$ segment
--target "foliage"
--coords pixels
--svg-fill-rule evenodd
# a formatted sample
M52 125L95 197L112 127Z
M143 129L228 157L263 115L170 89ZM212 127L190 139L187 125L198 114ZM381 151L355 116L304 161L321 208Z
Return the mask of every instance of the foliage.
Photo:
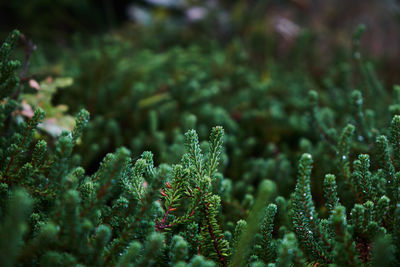
M400 260L400 205L399 201L400 171L400 118L399 99L388 92L377 78L371 64L362 57L356 57L356 64L333 65L323 81L314 79L306 69L284 71L284 66L273 60L262 67L254 62L239 39L225 46L218 44L179 46L163 51L157 48L132 50L136 44L123 34L103 39L89 48L82 47L78 62L63 58L69 67L64 75L75 79L48 79L41 82L35 92L25 86L26 79L17 76L19 62L9 57L21 34L15 30L2 45L0 51L0 237L0 258L4 266L26 265L40 266L302 266L310 264L341 266L397 266ZM354 33L353 50L357 52L363 27ZM59 132L55 135L44 123L50 118L54 119ZM77 114L72 124L64 107L58 104L64 104ZM32 117L23 112L27 104L34 109ZM81 107L88 108L94 118L89 123L89 112ZM57 89L69 85L68 89L56 93ZM296 169L293 161L300 158ZM207 136L209 141L199 142ZM400 94L396 86L394 94Z

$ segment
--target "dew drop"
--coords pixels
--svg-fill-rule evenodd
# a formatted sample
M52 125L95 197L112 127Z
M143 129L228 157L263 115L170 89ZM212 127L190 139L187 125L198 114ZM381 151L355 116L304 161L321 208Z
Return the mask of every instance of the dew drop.
M311 154L307 153L305 155L308 159L312 159L312 158Z

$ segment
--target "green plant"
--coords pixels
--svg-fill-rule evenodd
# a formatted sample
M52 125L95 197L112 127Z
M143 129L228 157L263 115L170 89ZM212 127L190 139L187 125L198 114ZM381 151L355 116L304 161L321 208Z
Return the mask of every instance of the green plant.
M82 101L74 106L71 99L67 101L77 113L73 129L56 136L48 135L41 124L46 113L38 108L37 97L46 92L31 93L21 83L16 73L19 63L10 59L10 53L18 41L19 31L14 31L0 48L0 160L0 258L3 265L64 266L301 266L309 264L345 266L361 266L398 265L400 246L399 220L400 116L396 97L388 109L393 117L390 127L383 126L388 110L385 104L368 111L374 91L389 99L390 95L375 78L371 68L364 72L366 62L359 62L358 69L369 83L356 91L334 90L341 100L331 105L327 102L328 96L304 73L281 74L278 66L271 65L272 79L259 81L260 70L245 67L244 59L235 52L242 51L240 44L233 44L233 58L217 47L211 57L215 70L201 71L211 60L201 56L206 52L193 48L178 49L161 53L141 51L134 57L149 69L129 69L135 66L120 58L129 49L121 45L106 47L105 68L117 62L115 71L105 72L110 78L99 83L98 95L89 92L79 92L80 85L94 81L79 73L74 88L66 89L57 100L64 99L69 93ZM59 112L47 94L44 108L52 116ZM32 117L22 115L24 100L37 109ZM293 98L281 99L280 90L287 85L294 91ZM292 172L291 161L299 156L297 183ZM208 142L199 142L211 126L220 122L223 126L212 127ZM95 115L94 123L89 123L89 112L77 108L87 105ZM112 153L105 152L126 143L128 139L133 153L125 147L119 147ZM230 90L238 91L238 97L227 98L223 95ZM149 145L156 149L156 155L148 151L136 156ZM314 90L306 97L309 83ZM55 92L58 83L53 83L50 91ZM176 59L172 68L169 62L172 57ZM104 155L99 167L96 160ZM120 80L129 70L133 73ZM162 89L166 78L168 89ZM127 123L126 132L122 126L121 122ZM293 142L297 148L289 148ZM101 67L90 70L102 71Z
M229 249L228 242L224 240L217 219L219 213L220 197L212 192L222 148L223 129L217 126L211 131L209 152L206 160L201 152L196 132L192 130L186 134L187 153L182 160L182 165L165 165L155 168L151 152L144 152L139 160L132 160L128 149L122 148L104 158L99 169L92 175L87 176L72 154L73 148L88 120L88 112L82 111L77 115L75 128L70 132L63 132L54 145L49 147L44 140L35 140L34 135L37 125L44 116L43 111L37 110L34 116L26 122L15 122L16 117L8 105L16 106L17 102L5 96L2 102L3 119L1 187L2 191L2 232L1 253L4 265L11 266L15 263L51 265L55 264L68 265L76 263L91 265L121 264L135 260L139 266L159 262L164 252L164 240L170 242L174 232L184 234L182 224L196 224L200 243L191 251L200 249L202 253L226 265ZM18 39L18 32L14 31L2 47L2 68L1 76L6 82L15 80L9 94L18 86L18 80L13 77L15 63L7 59L13 45ZM165 208L156 203L160 196L160 189ZM154 214L165 214L154 222ZM176 210L178 206L186 207L187 211ZM11 116L10 123L5 126L5 121ZM10 232L8 227L16 227ZM186 203L182 198L190 199ZM180 237L175 235L173 241ZM201 260L195 257L194 262ZM178 211L183 212L179 217ZM160 259L155 258L158 253Z

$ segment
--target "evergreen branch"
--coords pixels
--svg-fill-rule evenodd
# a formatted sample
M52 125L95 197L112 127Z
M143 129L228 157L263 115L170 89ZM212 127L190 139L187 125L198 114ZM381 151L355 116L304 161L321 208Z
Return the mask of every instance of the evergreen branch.
M279 267L300 266L305 266L306 264L303 253L302 252L298 247L298 243L296 239L296 237L294 233L289 233L284 236L280 245L278 249L278 255L276 263L276 266Z
M351 143L350 141L354 133L355 127L349 123L343 130L341 135L339 139L338 148L338 153L340 169L340 172L346 183L348 185L356 199L359 204L361 201L359 193L360 192L357 192L352 183L351 178L351 174L349 156L350 145Z
M215 217L217 212L217 208L219 207L220 203L220 198L216 196L212 196L209 200L203 207L201 211L204 215L205 224L206 225L202 226L208 230L202 230L208 232L209 238L207 238L203 244L202 249L205 250L210 244L206 243L211 241L214 249L214 252L217 256L218 260L222 266L227 266L227 262L225 257L229 256L228 253L228 244L226 240L223 240L224 235L221 232L218 224Z
M370 165L369 155L362 154L359 155L357 160L355 160L353 164L354 168L351 178L351 182L354 186L354 190L357 192L361 203L368 198L374 198L374 193L372 189L372 181L371 172L369 171Z
M247 228L247 222L244 220L239 220L236 224L236 225L232 242L231 243L232 251L231 249L232 254L234 253L239 244L242 234L246 232Z
M15 75L15 71L20 65L20 61L10 60L9 58L12 51L16 45L19 39L21 34L18 30L13 30L15 31L11 32L5 41L0 48L0 99L2 100L6 97L11 95L12 91L18 86L19 82L19 78ZM7 115L7 120L6 125L10 120L9 112Z
M400 115L395 115L392 120L391 123L391 133L390 138L393 145L393 161L396 169L400 171Z
M386 183L386 190L388 195L390 199L396 199L397 191L396 185L398 185L398 182L394 180L396 179L395 175L395 171L391 157L390 158L389 144L387 139L386 136L381 135L377 139L377 144L380 162L383 167Z
M323 139L327 141L331 148L335 148L337 144L337 142L327 131L325 126L321 124L321 123L317 116L318 112L317 101L318 103L318 93L315 91L309 91L309 99L311 110L311 115L314 127L316 128L321 135Z
M264 252L263 259L265 263L273 262L276 256L275 245L273 242L272 235L273 228L274 224L273 223L275 216L277 212L277 206L274 204L269 204L266 209L261 229L263 236L262 243L262 247Z
M235 248L233 256L230 262L230 266L237 267L243 266L244 262L246 259L248 248L253 240L254 237L260 228L260 220L265 210L265 204L269 202L273 197L277 190L276 185L273 181L269 180L263 180L259 187L258 191L257 198L248 216L247 225L246 229L240 236L240 238Z
M347 226L346 220L345 209L343 206L337 206L334 211L330 219L332 227L335 231L336 235L336 240L337 242L335 246L334 254L336 262L344 266L359 266L360 264L353 240L351 236L348 231Z
M330 263L329 252L333 250L332 244L328 239L328 235L321 228L312 199L311 193L310 180L313 160L311 154L303 154L299 162L298 180L293 197L293 206L294 212L293 221L294 227L301 243L313 254L316 261L321 259L325 262Z
M102 163L104 172L103 170L100 174L95 175L98 177L101 176L102 183L97 190L96 196L80 213L80 217L84 217L88 212L92 211L95 206L100 204L100 203L105 201L105 195L109 194L110 192L109 188L112 186L112 181L116 179L123 169L125 163L130 153L126 148L122 148L117 150L115 154L108 154Z
M76 124L71 134L72 136L72 142L75 144L78 139L81 135L84 129L88 123L90 116L89 112L87 110L83 109L79 111L79 112L77 115L75 120Z
M356 90L352 92L352 96L353 104L355 109L356 119L358 125L358 129L359 129L363 138L362 139L368 141L366 142L371 143L372 134L371 129L368 129L366 124L365 119L363 108L363 99L362 95L360 91Z
M224 131L222 127L221 126L217 126L212 129L210 136L210 140L209 144L210 148L210 154L207 163L208 176L213 179L213 176L216 171L218 165L221 152L222 148L223 139Z
M331 174L327 174L325 177L324 182L324 194L327 201L327 207L331 214L334 211L335 207L339 205L339 200L337 192L336 180L335 176Z
M140 211L135 217L135 219L120 233L120 237L118 238L118 242L113 242L111 246L108 250L107 254L104 258L104 264L108 264L112 259L116 251L121 248L121 247L126 240L130 237L131 232L135 227L137 222L138 223L142 218L142 217L145 213L147 211L146 206L143 206Z
M203 183L203 155L202 155L199 143L198 136L195 130L189 130L185 135L185 143L188 153L190 162L195 168L197 172L197 179L202 185Z
M385 225L385 222L387 218L390 208L390 200L388 197L384 196L382 196L378 201L375 214L375 219L379 226L380 225Z
M8 176L10 169L13 164L14 161L20 152L21 152L22 148L28 145L27 143L30 138L28 138L32 135L33 129L35 129L40 120L42 120L44 116L44 112L42 110L38 109L39 110L36 110L34 115L27 125L23 136L21 141L19 143L13 154L10 158L8 162L7 166L4 172L5 176ZM10 181L8 182L13 182L11 181Z
M31 211L32 205L32 201L29 197L24 191L20 190L15 190L12 194L9 205L7 215L2 220L0 227L0 260L3 266L7 267L11 267L15 265L17 257L21 248L21 244L23 240L23 236L27 229L26 220Z

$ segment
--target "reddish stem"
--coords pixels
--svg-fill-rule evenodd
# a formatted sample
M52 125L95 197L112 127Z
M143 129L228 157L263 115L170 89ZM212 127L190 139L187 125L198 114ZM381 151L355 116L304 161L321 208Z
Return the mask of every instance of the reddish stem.
M216 238L210 221L206 208L205 209L204 207L203 212L207 221L208 229L208 231L213 242L214 248L223 267L227 266L227 264L225 258L224 258L220 249L218 246L217 238Z

